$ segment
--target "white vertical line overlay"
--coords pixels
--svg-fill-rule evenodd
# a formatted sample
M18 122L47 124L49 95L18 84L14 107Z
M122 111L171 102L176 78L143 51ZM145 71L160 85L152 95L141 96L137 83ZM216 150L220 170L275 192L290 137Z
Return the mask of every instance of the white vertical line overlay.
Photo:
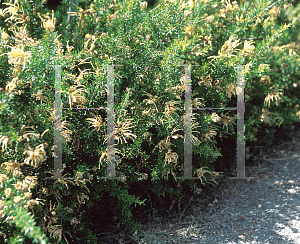
M97 177L97 179L116 179L123 180L127 177L126 176L116 177L115 166L115 156L114 137L115 129L114 122L115 118L114 107L114 66L123 66L121 65L117 65L111 64L113 65L107 65L107 119L107 135L106 133L107 139L107 167L106 176L104 177Z
M107 172L106 177L111 178L115 178L115 158L114 137L114 121L115 117L114 108L114 65L108 65L107 75L108 73L107 82L108 89L107 94Z
M237 78L237 146L236 150L237 158L237 167L236 169L237 173L237 177L228 177L228 179L253 179L253 177L245 177L245 131L244 116L245 112L244 91L245 80L244 77L244 65L237 65Z
M189 65L185 65L185 111L184 132L184 178L187 179L191 177L192 177L192 133L191 129L192 123L192 118L191 97L191 91L192 93L191 84L191 66Z
M69 177L63 178L62 175L62 143L61 130L62 132L61 121L62 112L61 105L61 65L55 65L55 93L54 114L54 125L55 123L54 130L54 177L45 177L45 179L74 179Z
M61 65L55 65L55 93L54 114L54 124L55 122L54 129L54 177L46 177L46 179L61 179L62 177L62 145L61 130L62 132L61 123L61 116L62 112L61 105Z
M244 140L245 134L244 116L245 112L244 91L244 67L242 66L238 66L237 79L237 176L238 178L245 177L245 144Z
M244 68L242 64L237 66L237 139L237 146L236 150L237 154L237 177L229 177L229 179L253 179L253 177L245 177L245 131L244 116L245 112L244 91ZM114 130L115 132L114 121L115 117L114 108L114 66L123 66L121 65L115 65L107 65L107 147L107 166L106 177L96 177L99 179L124 179L125 176L120 177L116 177L115 166ZM185 65L185 109L184 132L184 177L176 177L176 179L188 179L199 178L197 177L192 177L192 118L191 95L191 65ZM74 179L72 178L62 178L62 158L61 117L62 113L61 102L61 65L55 65L55 91L54 120L55 124L54 131L54 177L46 177L46 179ZM203 108L199 110L210 110L213 108ZM233 108L227 109L225 110L233 110Z
M61 106L61 66L59 65L55 65L55 111L54 118L55 122L54 133L54 153L55 151L54 160L54 177L55 179L60 178L62 178L62 145L61 130L62 132L61 123L61 117L62 113Z
M184 130L184 177L176 177L176 179L192 179L192 143L192 117L191 96L192 91L191 86L191 65L185 65L185 109Z

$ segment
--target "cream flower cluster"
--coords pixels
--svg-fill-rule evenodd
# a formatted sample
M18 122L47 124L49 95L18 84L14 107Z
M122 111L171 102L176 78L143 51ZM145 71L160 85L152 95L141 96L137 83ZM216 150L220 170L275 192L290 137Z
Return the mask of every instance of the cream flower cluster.
M224 17L224 18L226 17L225 13L231 13L231 12L239 10L239 5L238 7L237 1L232 2L232 3L231 5L230 0L227 0L225 3L227 3L222 5L222 7L224 8L220 9L220 12L219 17ZM224 2L223 0L222 3L224 3Z

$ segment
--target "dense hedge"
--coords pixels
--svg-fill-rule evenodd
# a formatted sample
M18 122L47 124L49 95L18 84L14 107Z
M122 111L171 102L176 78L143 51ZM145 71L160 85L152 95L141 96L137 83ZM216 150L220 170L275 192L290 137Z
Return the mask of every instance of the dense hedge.
M234 175L236 166L236 111L193 111L193 176L198 176L199 180L176 180L173 176L183 176L184 146L184 68L176 65L188 64L200 65L191 67L192 87L192 107L236 107L236 89L237 73L233 66L244 65L245 91L245 136L247 159L254 155L258 149L271 144L279 126L289 128L299 121L299 54L299 40L295 42L297 21L287 24L282 24L291 13L287 2L277 1L274 5L265 0L249 2L207 1L161 1L148 8L147 2L131 1L78 1L79 7L68 21L68 3L64 0L52 15L45 7L46 1L37 1L33 4L23 0L11 2L2 12L0 52L1 82L0 126L1 136L0 212L2 220L0 227L2 241L12 243L26 243L46 241L45 233L52 243L79 242L95 243L96 237L93 232L110 223L115 223L134 233L138 226L132 215L133 208L147 211L170 205L174 199L179 209L192 194L200 194L203 189L210 189L208 184L218 184L221 175ZM63 107L73 107L98 108L107 106L107 68L108 64L120 64L124 66L114 67L115 111L115 145L117 158L116 167L117 176L127 176L124 180L105 180L96 178L105 176L107 157L107 116L105 110L62 110L62 124L64 177L75 177L71 180L46 180L45 177L54 176L53 164L54 118L55 65L62 65L61 73L62 101Z

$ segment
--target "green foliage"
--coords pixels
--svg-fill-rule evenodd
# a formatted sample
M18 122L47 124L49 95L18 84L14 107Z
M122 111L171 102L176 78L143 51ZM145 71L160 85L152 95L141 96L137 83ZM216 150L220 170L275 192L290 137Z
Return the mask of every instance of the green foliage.
M280 43L296 22L285 24L276 22L284 3L279 2L271 8L268 0L234 3L205 0L185 2L161 1L149 9L145 4L135 0L114 2L96 0L92 2L82 2L69 23L67 19L68 2L64 0L54 13L56 23L43 7L46 1L37 1L31 8L27 1L20 0L2 13L10 25L10 30L1 28L0 51L1 82L0 119L1 173L11 171L4 183L4 189L28 176L37 176L38 186L14 192L23 199L17 204L2 191L0 197L5 200L7 221L0 225L1 236L11 236L9 243L26 242L26 238L42 240L44 232L52 243L77 242L96 242L95 232L113 222L131 232L139 228L133 217L132 209L148 210L151 206L151 216L156 219L157 209L170 205L173 200L186 205L189 196L201 193L201 188L209 189L208 184L218 185L221 172L228 176L236 166L236 113L222 110L213 112L194 110L192 119L193 161L193 176L198 176L199 180L178 180L174 178L184 174L184 102L185 83L184 64L200 65L191 67L192 89L192 107L235 107L237 72L233 66L244 65L245 93L245 139L248 152L252 155L258 147L270 145L279 126L291 126L299 120L299 69L299 44ZM61 96L63 108L73 107L98 108L107 106L107 68L109 64L123 65L114 67L116 176L123 180L98 179L106 175L107 160L106 110L62 110L62 122L63 176L73 179L44 180L54 175L53 165L54 117L55 65L61 65ZM22 194L31 192L35 199L42 199L44 204L25 209L27 202ZM261 38L252 42L242 38ZM33 217L40 227L35 226ZM14 211L10 206L16 206Z

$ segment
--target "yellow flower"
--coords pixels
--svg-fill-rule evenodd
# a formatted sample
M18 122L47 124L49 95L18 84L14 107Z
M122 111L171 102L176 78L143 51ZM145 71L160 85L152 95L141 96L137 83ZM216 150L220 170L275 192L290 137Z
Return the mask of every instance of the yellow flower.
M24 183L29 184L29 187L32 188L37 185L37 176L26 176L24 180Z
M191 54L196 55L194 56L199 56L204 54L207 52L205 50L201 50L201 46L202 45L198 44L191 50ZM195 52L193 51L198 50Z
M65 211L68 213L73 213L73 212L72 208L68 207L65 207Z
M260 64L259 67L258 72L264 72L269 69L269 64Z
M220 9L220 12L219 17L221 17L226 18L225 11L225 9Z
M214 15L211 15L205 18L205 19L207 23L212 23L214 20Z
M274 18L280 15L281 10L280 7L273 7L270 11L270 15Z
M226 91L226 92L229 98L230 98L230 100L232 95L236 95L236 84L232 83L231 83L227 86Z
M178 156L176 152L171 152L171 149L169 149L167 153L165 155L165 162L164 166L166 166L166 165L171 163L172 161L176 166L177 164Z
M90 34L86 34L85 37L87 39L92 39L93 36Z
M1 137L0 138L0 144L2 141L2 152L7 149L7 145L9 141L10 143L10 138L7 136L3 136Z
M293 5L290 3L288 4L284 4L283 6L285 10L291 6Z
M273 102L273 98L275 101L275 105L278 106L278 101L280 101L283 99L279 96L282 95L282 91L279 89L278 91L274 91L270 93L269 92L266 98L265 99L265 103L264 101L265 106L266 106L270 107L270 103L271 99Z
M18 170L14 170L13 173L13 177L18 178L22 175L22 172Z
M6 165L6 169L9 173L10 172L14 171L21 168L19 167L23 165L24 164L21 164L16 161L12 162L6 162L2 164Z
M220 172L212 171L212 175L215 179L216 178L220 175L218 174L222 174L222 172Z
M236 19L238 23L243 23L244 22L243 15L242 13L240 17L237 16L239 15L236 15Z
M26 192L28 189L28 185L26 183L19 181L14 185L16 186L14 186L16 190L23 192Z
M192 12L189 10L185 10L184 13L184 19L186 19Z
M5 191L5 195L7 198L11 196L12 194L12 189L10 188L6 188Z
M179 110L179 108L174 106L174 104L178 104L181 102L179 102L170 101L166 103L165 110L165 114L168 116L170 116L175 110Z
M35 95L35 93L32 94L32 98L33 97L37 100L45 99L46 97L42 95L42 91L38 91Z
M130 128L134 127L129 125L131 124L131 121L133 119L127 119L123 122L119 121L120 118L118 118L118 120L116 124L115 134L112 134L108 136L110 137L115 136L119 144L119 140L121 140L121 145L123 142L128 143L127 142L125 138L125 137L128 138L132 139L134 142L134 138L136 138L136 135L132 134ZM105 141L107 141L107 137L106 136ZM123 138L123 141L122 140Z
M21 202L22 201L22 197L18 196L14 197L14 200L13 201L17 204Z
M94 130L99 131L100 129L103 125L103 118L102 120L101 115L97 116L96 115L94 119L90 118L86 119L86 120L90 121L91 125L92 123L91 127L94 127Z
M70 108L71 108L73 104L78 105L80 103L85 103L86 101L86 100L83 94L86 91L83 89L78 87L81 87L79 86L85 87L82 85L79 85L75 86L71 86L69 92L69 102Z
M18 19L16 18L18 17L14 17L18 14L19 9L19 5L17 0L14 4L10 3L3 3L6 5L11 6L6 8L5 8L2 13L1 15L3 16L7 13L9 13L11 16L7 19L4 21L6 22L10 20Z
M52 10L52 20L49 16L49 13L46 14L45 18L49 19L46 22L41 16L39 12L38 14L43 23L43 27L48 31L53 31L51 30L55 29L56 18L55 20L54 17L54 10Z
M47 159L46 152L44 150L44 146L45 145L41 144L34 149L33 151L29 145L29 149L25 150L23 154L27 153L29 156L29 157L25 159L24 163L26 164L30 164L30 162L32 166L36 168L40 163L45 161Z
M23 48L14 47L13 46L11 50L8 54L9 61L8 59L9 64L19 65L23 65L26 64L27 61L31 55L30 52L24 52Z
M147 93L147 96L151 97L149 99L145 99L142 101L146 101L146 105L148 104L152 104L154 105L157 112L158 112L158 110L155 104L156 103L157 103L159 99L158 96L155 95L154 97L152 94ZM158 82L161 78L161 73L157 74L155 73L156 82L157 80Z
M0 200L0 209L3 209L4 205L5 207L5 202L2 200Z
M166 149L170 150L170 146L171 144L168 137L162 140L156 145L154 149L158 147L159 147L159 152L163 152L161 151Z
M268 75L264 75L260 80L261 83L268 83L266 84L270 83L270 77Z
M96 38L92 43L90 48L88 52L89 52L90 55L93 50L94 50L95 46Z
M85 204L85 199L89 200L89 197L85 195L83 194L85 193L79 193L81 194L77 195L77 199L80 205L81 204Z
M219 114L213 113L212 114L212 120L215 122L219 122L221 119L222 118L217 115Z
M34 205L36 205L40 203L36 200L32 199L28 201L27 202L25 206L26 209L33 209Z
M268 25L267 26L271 24L269 21L270 20L271 21L273 19L270 19L270 16L264 20L264 25Z
M195 98L193 101L193 107L197 108L202 107L206 106L205 105L203 101L204 99L202 98ZM200 101L201 99L202 101Z
M84 44L84 50L87 51L87 47L90 41L89 38Z
M269 109L263 108L262 110L262 114L260 118L261 121L270 124L268 125L272 125L272 121L270 117L270 116L272 113L267 110Z
M226 8L225 12L229 12L233 11L233 8L231 4L229 3L226 7Z
M207 42L209 44L207 45L212 45L211 38L212 37L210 33L210 36L206 36L204 37L205 41L204 40L204 45L205 47Z
M241 51L244 53L248 56L251 56L249 57L253 56L255 47L251 44L253 44L253 41L251 41L245 40L244 45L244 49Z
M11 82L10 82L6 85L5 90L6 92L10 92L14 90L16 87L18 83L18 79L17 78L13 78Z
M24 192L24 197L28 199L31 199L32 195L32 193L30 192L26 192L25 194Z
M233 9L237 11L238 9L239 11L239 5L238 7L237 1L235 1L231 4L233 4Z
M42 193L47 196L49 195L49 192L48 188L42 188Z
M145 41L149 41L151 37L151 35L146 35L145 39L147 40Z
M146 179L145 180L148 178L148 174L146 173L141 173L142 179Z
M145 1L140 3L140 8L144 11L148 10L147 9L147 7L148 3Z
M194 8L194 4L193 0L189 0L188 4L190 9Z
M69 52L73 49L75 48L73 46L69 46L68 42L69 44L69 41L67 41L67 47L66 45L67 49L68 53Z
M0 174L0 182L1 184L6 182L8 179L7 175L3 174Z
M22 169L19 167L23 165L24 164L17 162L19 161L15 161L11 162L6 162L2 164L6 165L6 170L9 172L13 171L18 169L18 170Z
M202 76L200 77L201 81L198 82L198 83L200 86L203 82L204 84L204 85L208 86L212 86L212 81L214 81L210 78L210 74L208 74L204 80Z
M70 222L71 222L72 225L76 225L80 222L76 219L78 218L73 217Z
M106 37L108 36L108 32L104 32L106 33L102 33L101 36Z
M256 21L256 25L257 24L262 22L260 18L258 17Z
M298 56L300 55L296 55L298 54L292 49L289 49L289 53L290 57Z
M240 45L240 41L238 40L237 40L233 42L232 43L233 39L233 36L230 36L229 40L226 41L222 47L221 50L218 51L218 53L220 57L224 56L226 57L230 57L234 56L233 53L235 50L235 48L239 45ZM236 49L236 50L240 50L238 49Z
M82 179L83 177L81 172L77 172L76 177L76 179Z
M10 36L5 32L2 32L1 37L3 40L7 40Z
M252 61L251 61L245 65L244 73L245 75L250 72L250 70L253 65Z
M213 130L208 131L205 135L204 134L205 139L211 139L209 138L213 137L217 135L217 132Z
M227 133L228 131L228 126L231 127L232 127L234 122L233 123L233 118L225 115L223 116L221 121L226 128Z
M191 37L194 33L195 32L195 28L192 26L187 26L185 29L185 33L187 37Z
M197 176L200 180L202 185L203 184L205 183L203 182L202 181L203 177L207 182L207 180L204 175L206 174L204 173L210 173L211 175L211 171L204 169L207 168L208 170L208 167L202 167L198 169L196 169L196 172Z

